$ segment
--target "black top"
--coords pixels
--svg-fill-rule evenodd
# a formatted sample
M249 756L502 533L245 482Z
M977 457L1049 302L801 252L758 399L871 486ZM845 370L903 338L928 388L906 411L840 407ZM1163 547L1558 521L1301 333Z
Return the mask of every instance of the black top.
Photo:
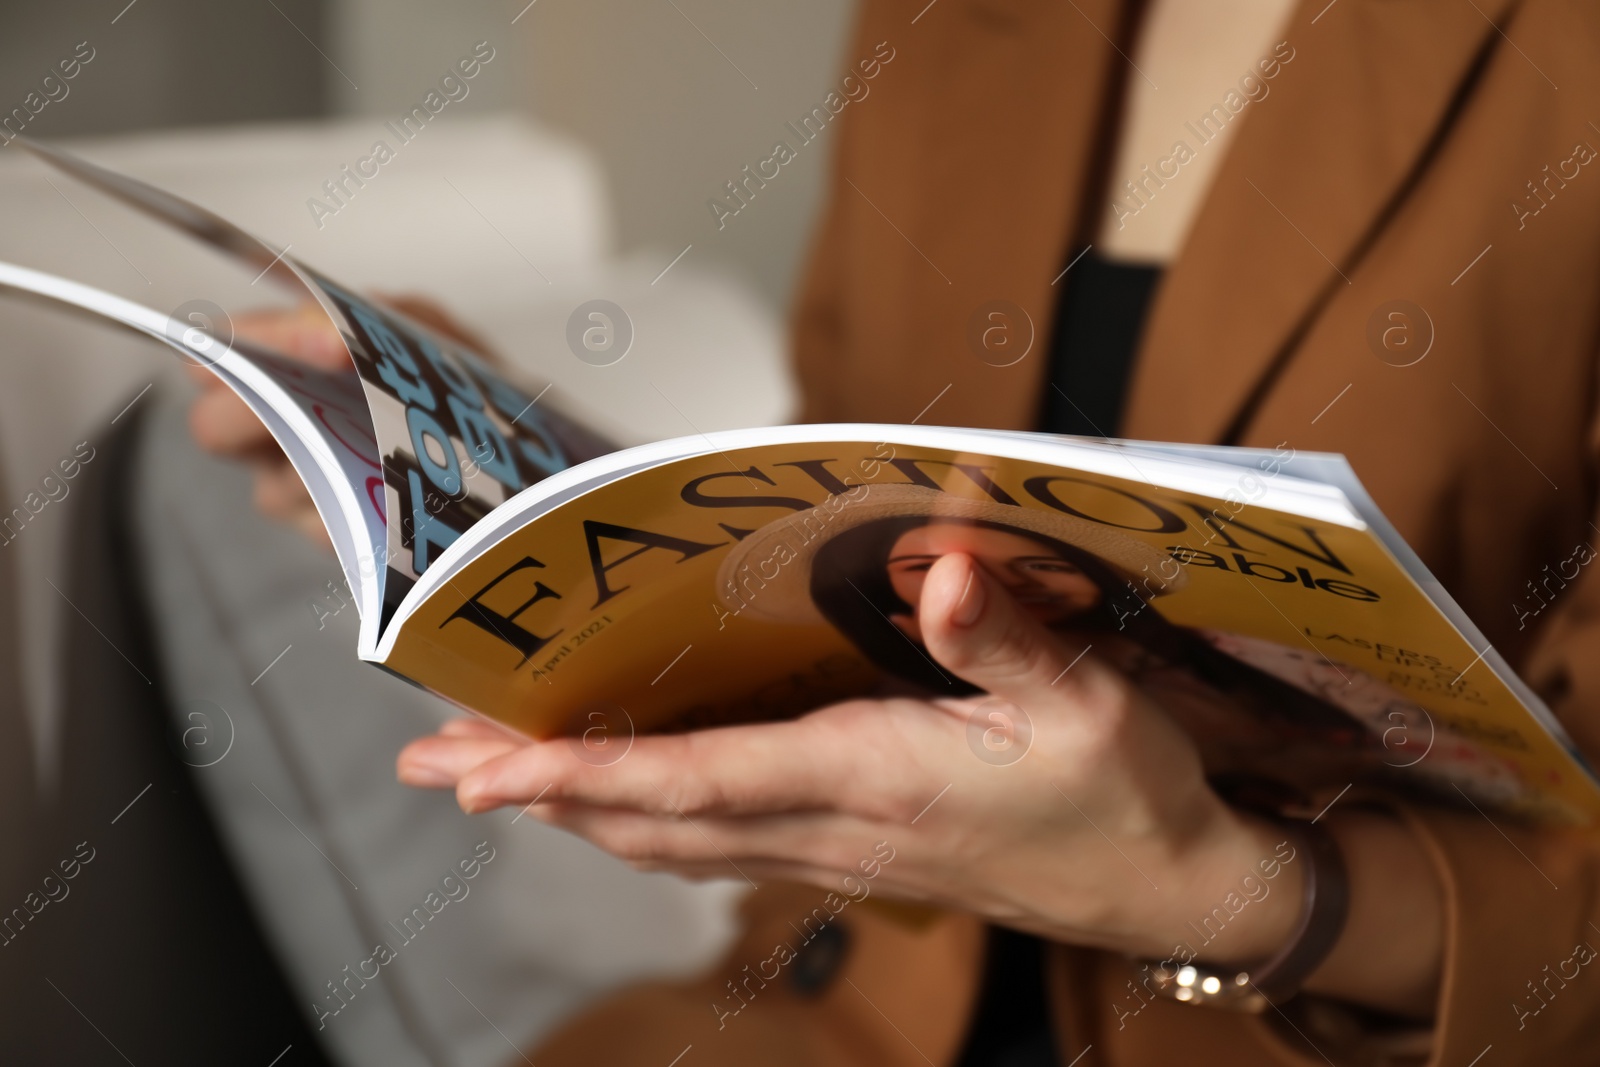
M1038 429L1046 432L1101 437L1116 435L1133 369L1134 356L1144 325L1147 309L1162 274L1159 267L1109 262L1091 250L1081 256L1058 284L1065 287L1059 301L1057 325L1051 344L1049 376L1041 402Z
M1051 348L1048 380L1041 402L1038 430L1100 437L1116 435L1147 310L1162 273L1157 267L1112 263L1089 251L1076 262L1058 284L1064 286ZM979 1005L957 1067L1049 1067L1063 1063L1051 1027L1043 976L1043 943L1034 936L991 926Z

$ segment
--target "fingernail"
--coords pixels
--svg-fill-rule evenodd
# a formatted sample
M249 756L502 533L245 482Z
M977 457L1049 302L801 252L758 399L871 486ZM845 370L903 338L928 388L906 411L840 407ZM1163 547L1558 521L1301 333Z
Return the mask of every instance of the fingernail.
M981 615L985 605L986 597L982 581L978 575L978 565L970 559L968 563L969 571L968 579L951 617L953 623L959 626L969 626L975 623Z

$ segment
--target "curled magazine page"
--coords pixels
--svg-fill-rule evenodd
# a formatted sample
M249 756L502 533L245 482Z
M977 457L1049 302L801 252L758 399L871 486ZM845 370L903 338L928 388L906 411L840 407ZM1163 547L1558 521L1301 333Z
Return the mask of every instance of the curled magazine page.
M118 296L47 273L0 262L0 293L33 300L158 341L185 361L217 375L245 401L283 449L313 498L352 590L358 591L358 609L362 616L364 640L373 640L383 574L379 564L386 552L387 533L382 500L379 458L361 385L353 372L324 372L234 340L220 339L198 324L186 323Z
M353 358L364 389L381 461L385 512L389 516L382 625L386 624L413 584L466 531L515 494L564 469L612 451L614 446L539 402L542 394L531 394L507 380L479 356L395 312L356 295L304 267L303 275L325 295Z
M1259 496L1273 507L1191 481L1153 456L1137 460L1142 477L1085 468L1086 447L997 435L980 451L964 433L867 426L887 438L824 436L752 445L753 432L714 436L713 450L638 470L550 508L471 558L406 614L387 641L386 667L530 736L612 737L618 753L632 734L792 716L849 695L900 692L974 697L971 688L942 670L921 645L916 613L922 575L940 553L971 553L1049 627L1073 635L1159 700L1196 737L1211 775L1269 779L1300 792L1364 780L1458 804L1471 801L1529 817L1582 824L1600 814L1600 790L1558 736L1546 730L1362 520L1316 505L1296 512L1294 491ZM968 739L983 755L999 722L1026 751L1026 715L1014 707L975 706ZM1268 459L1256 480L1283 478Z
M362 495L372 500L385 530L380 552L382 606L369 625L364 618L362 646L368 649L415 581L440 553L495 507L547 475L614 450L614 445L539 403L543 392L528 393L494 368L486 357L330 280L217 215L170 193L26 138L16 141L47 163L138 210L201 240L292 291L316 301L340 330L367 401L366 433L378 456L377 466L358 483Z
M85 183L224 252L282 285L304 290L305 286L279 251L230 222L206 209L149 184L99 166L73 154L25 136L15 136L11 140L44 162Z

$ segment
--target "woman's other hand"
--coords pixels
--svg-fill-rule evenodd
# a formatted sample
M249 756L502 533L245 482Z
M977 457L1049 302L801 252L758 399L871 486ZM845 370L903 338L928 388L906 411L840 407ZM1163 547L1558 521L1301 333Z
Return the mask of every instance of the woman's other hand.
M202 390L190 411L190 429L198 445L210 453L246 464L253 473L255 506L262 514L292 526L319 545L331 547L326 530L301 479L266 428L233 390L205 368L191 368L191 374ZM292 309L245 313L232 322L234 337L260 345L323 370L353 369L343 341L327 314L314 302L308 301ZM416 297L391 297L380 302L420 322L439 333L483 352L482 343L431 301Z

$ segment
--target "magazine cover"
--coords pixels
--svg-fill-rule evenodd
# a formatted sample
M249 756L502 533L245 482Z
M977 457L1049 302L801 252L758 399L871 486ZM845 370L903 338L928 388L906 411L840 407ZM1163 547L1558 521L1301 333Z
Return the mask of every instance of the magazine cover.
M921 646L915 611L923 572L944 552L970 553L1048 627L1079 639L1149 692L1199 739L1211 773L1263 776L1300 789L1369 780L1566 820L1585 821L1597 812L1594 779L1428 596L1361 517L1317 500L1316 518L1071 466L1071 447L1047 440L984 452L908 446L904 427L898 441L840 438L734 448L669 463L596 488L505 535L418 603L386 643L381 660L397 672L535 737L604 728L624 746L631 732L786 716L853 694L911 689L954 696L972 691L940 668ZM1022 710L1008 705L972 727L1028 730ZM1275 473L1269 456L1258 475L1234 472L1249 485ZM1136 468L1180 480L1145 459Z

